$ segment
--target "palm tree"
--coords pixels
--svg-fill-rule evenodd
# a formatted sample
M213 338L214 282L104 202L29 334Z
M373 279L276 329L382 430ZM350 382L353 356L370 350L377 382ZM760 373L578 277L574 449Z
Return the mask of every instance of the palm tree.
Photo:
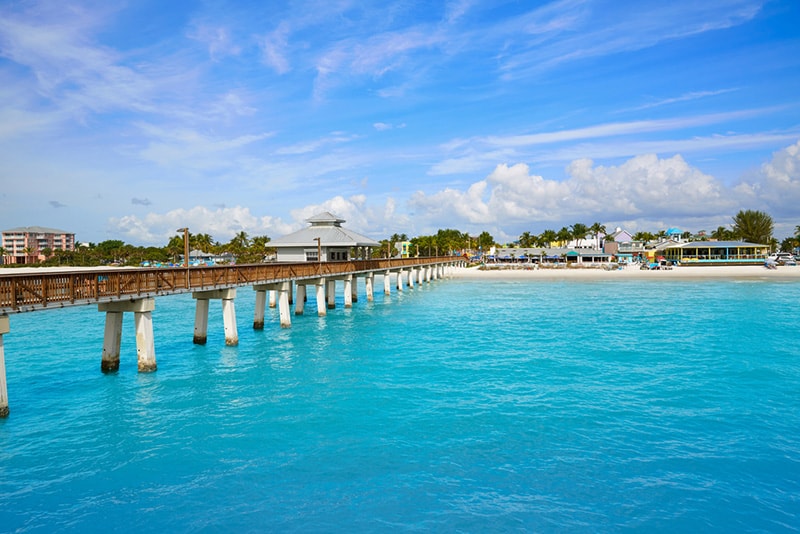
M525 248L530 248L533 243L533 237L530 232L526 231L519 237L519 243L520 247Z
M572 238L572 233L570 229L566 227L562 227L557 233L556 239L560 242L560 246L565 247L569 244L569 242Z
M478 237L478 245L481 250L487 250L494 245L494 240L493 236L486 231L483 231Z
M550 248L552 243L558 238L557 233L551 229L547 229L542 232L539 236L538 241L539 246L544 247Z
M238 255L242 253L249 245L249 236L245 231L241 231L235 235L228 244L228 248L234 255Z
M25 256L24 264L25 263L29 263L28 261L33 254L34 253L34 249L32 247L28 246L23 248L23 252Z
M589 231L594 234L595 240L595 246L600 249L600 241L599 234L601 233L606 234L606 226L598 222L594 222L589 228Z
M584 224L580 223L576 223L571 226L570 231L572 235L572 239L576 240L576 247L581 244L580 241L585 239L589 232L589 228Z
M200 233L195 235L190 236L190 244L192 248L198 249L206 253L211 252L213 245L213 240L212 236L206 233Z
M720 241L725 241L731 239L731 231L726 228L727 227L721 226L717 226L719 227L711 232L711 237Z
M172 258L173 263L177 263L177 257L184 253L184 245L182 236L174 236L170 238L166 248L169 254Z
M755 210L740 210L733 218L733 231L736 236L741 239L748 242L758 244L771 244L774 227L773 219L767 214L763 212Z
M0 265L4 265L5 263L5 258L8 253L8 250L3 247L0 247Z

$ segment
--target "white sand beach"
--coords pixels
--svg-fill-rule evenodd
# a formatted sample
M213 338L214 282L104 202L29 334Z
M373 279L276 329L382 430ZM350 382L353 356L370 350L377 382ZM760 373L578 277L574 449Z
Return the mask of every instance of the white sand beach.
M543 280L549 279L572 280L621 280L632 279L667 280L671 279L688 280L692 279L783 280L800 280L800 266L779 266L775 269L770 269L760 266L729 266L677 267L667 270L640 270L638 266L630 266L616 270L605 270L601 267L595 268L544 268L536 269L514 268L481 269L477 267L461 268L452 268L453 278L474 279Z

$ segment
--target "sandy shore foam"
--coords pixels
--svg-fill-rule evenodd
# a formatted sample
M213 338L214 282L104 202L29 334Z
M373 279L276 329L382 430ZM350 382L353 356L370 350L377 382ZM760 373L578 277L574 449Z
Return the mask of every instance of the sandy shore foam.
M668 270L640 270L638 266L631 266L615 270L605 270L601 268L546 268L536 269L514 268L490 268L482 269L477 267L461 268L452 268L453 278L472 279L498 279L521 280L551 279L604 280L646 279L651 280L680 279L742 279L765 280L800 280L800 266L779 266L773 270L760 266L726 266L678 267Z

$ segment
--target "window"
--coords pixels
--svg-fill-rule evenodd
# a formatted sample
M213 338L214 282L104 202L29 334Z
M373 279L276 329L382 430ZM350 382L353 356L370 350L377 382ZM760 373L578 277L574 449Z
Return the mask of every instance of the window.
M306 250L305 253L306 261L312 262L311 261L315 262L319 261L319 257L318 252L315 248L315 250Z

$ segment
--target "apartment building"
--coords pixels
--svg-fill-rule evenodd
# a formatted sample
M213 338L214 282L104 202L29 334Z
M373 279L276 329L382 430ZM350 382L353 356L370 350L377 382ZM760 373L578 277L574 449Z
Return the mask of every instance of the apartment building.
M43 252L46 248L52 251L60 250L71 251L75 250L75 234L58 229L35 226L14 228L2 231L2 264L16 264L35 263L46 259Z

